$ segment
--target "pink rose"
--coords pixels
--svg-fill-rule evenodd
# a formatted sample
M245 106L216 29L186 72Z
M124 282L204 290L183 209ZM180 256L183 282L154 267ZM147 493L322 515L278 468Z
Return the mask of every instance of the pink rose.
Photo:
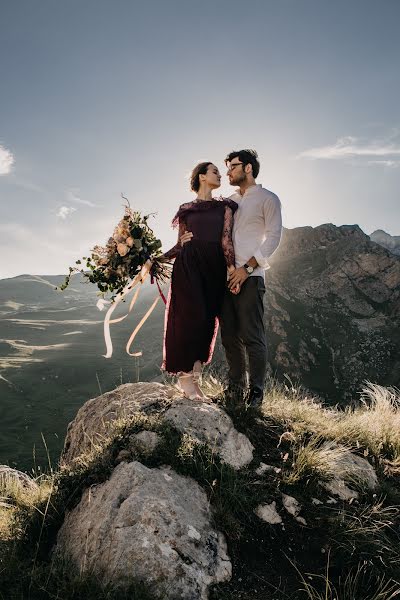
M129 251L129 247L125 244L123 243L118 243L117 248L118 254L122 257L126 255Z

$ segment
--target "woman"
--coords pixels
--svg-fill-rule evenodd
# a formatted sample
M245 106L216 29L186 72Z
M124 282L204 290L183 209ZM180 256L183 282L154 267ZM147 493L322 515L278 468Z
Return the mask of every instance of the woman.
M180 386L186 396L192 399L207 399L199 387L202 365L211 362L218 326L218 319L221 309L227 281L227 272L234 270L235 260L232 238L233 215L238 205L230 200L217 200L212 198L212 191L220 187L221 177L217 167L212 162L202 162L194 168L191 177L191 190L197 194L195 200L181 205L173 221L173 226L179 226L178 242L172 249L165 253L165 258L176 258L172 273L170 294L166 311L164 345L164 357L163 368L170 373L177 374ZM191 241L181 245L180 239L186 229L194 233Z

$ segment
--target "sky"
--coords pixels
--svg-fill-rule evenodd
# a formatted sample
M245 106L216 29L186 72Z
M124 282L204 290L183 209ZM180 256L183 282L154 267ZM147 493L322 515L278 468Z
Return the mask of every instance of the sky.
M379 228L393 235L400 235L400 67L400 0L202 0L148 0L144 2L125 0L0 0L0 279L21 274L60 274L94 246L105 242L123 213L122 192L136 210L156 214L150 222L166 250L176 242L176 233L169 225L179 205L193 198L187 176L199 160L214 161L224 175L220 193L225 196L233 192L225 176L224 158L231 149L256 148L262 167L257 181L280 196L285 228L326 223L359 225L368 234Z

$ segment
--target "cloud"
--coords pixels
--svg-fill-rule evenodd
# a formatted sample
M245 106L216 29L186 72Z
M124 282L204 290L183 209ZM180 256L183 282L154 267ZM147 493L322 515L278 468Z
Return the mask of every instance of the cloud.
M61 206L58 211L56 216L64 220L70 215L77 210L76 208L69 206Z
M331 145L314 148L302 152L296 157L299 158L333 160L347 159L357 157L363 158L366 157L392 157L400 155L400 143L393 140L393 136L388 140L368 141L364 141L348 135L347 137L339 138L335 143ZM393 162L385 160L381 162Z
M9 174L15 161L12 153L4 147L5 146L0 145L0 176Z
M368 161L368 165L385 166L383 167L394 168L400 167L400 161L392 160L370 160L372 161Z
M98 205L88 200L84 199L81 198L77 191L72 190L68 190L67 197L69 202L73 202L93 208L97 207Z

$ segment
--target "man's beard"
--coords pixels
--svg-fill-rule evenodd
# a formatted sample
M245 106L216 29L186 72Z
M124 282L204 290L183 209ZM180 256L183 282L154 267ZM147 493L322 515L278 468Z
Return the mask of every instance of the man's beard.
M234 178L231 179L230 182L231 185L239 185L246 180L246 175L247 174L243 173L239 175L238 175Z

